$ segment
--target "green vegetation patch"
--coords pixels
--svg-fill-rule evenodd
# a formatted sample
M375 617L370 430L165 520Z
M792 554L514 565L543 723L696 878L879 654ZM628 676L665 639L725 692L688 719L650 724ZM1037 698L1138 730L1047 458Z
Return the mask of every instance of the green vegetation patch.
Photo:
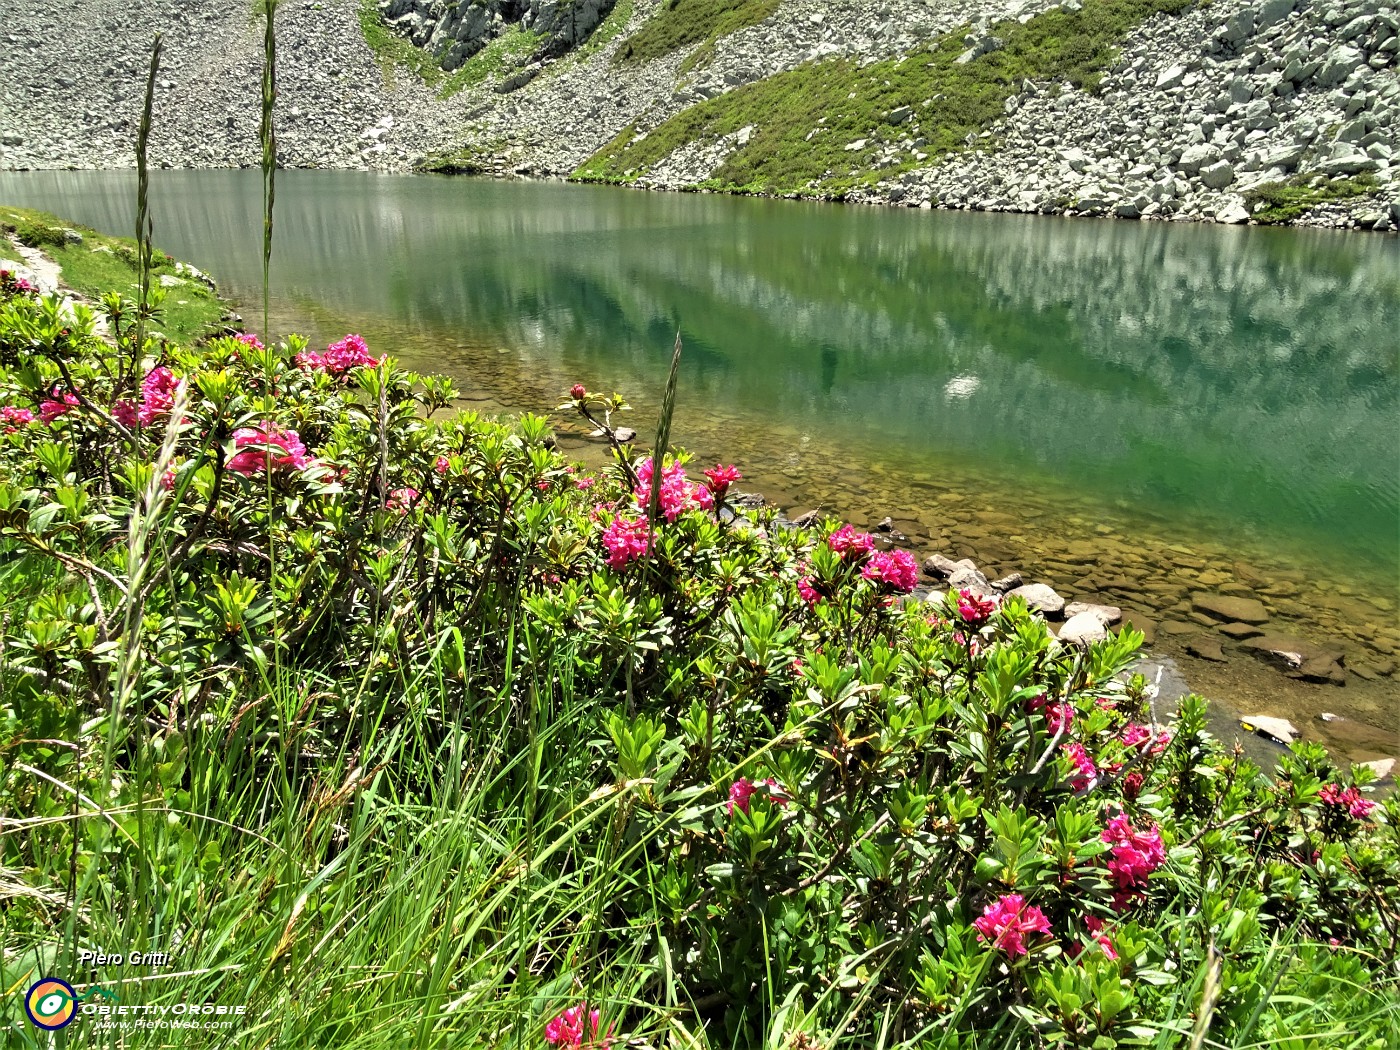
M135 241L131 238L109 237L87 227L71 224L43 211L0 206L0 230L14 234L24 244L39 249L59 266L64 284L94 302L107 292L116 292L134 300L138 295L139 273ZM153 250L152 285L161 289L161 276L184 282L163 287L166 296L154 327L174 341L193 342L218 327L226 306L213 291L195 278L177 273L177 261L159 250ZM82 239L74 241L73 233Z
M1284 182L1266 183L1243 193L1245 204L1253 220L1262 224L1284 224L1293 222L1316 206L1331 201L1345 200L1373 193L1378 188L1374 176L1363 174L1350 178L1328 180L1322 176L1299 174Z
M543 39L543 35L512 25L449 75L439 91L439 98L446 99L465 89L470 88L491 80L498 80L508 71L520 65L522 60L531 54Z
M503 162L500 151L503 144L499 142L493 146L464 145L451 150L426 155L413 164L414 172L450 175L476 175L494 172Z
M614 57L617 64L645 62L697 44L706 44L701 50L712 53L713 43L722 37L765 20L779 7L779 0L667 0L659 12L625 42Z
M1114 61L1119 43L1129 30L1156 13L1178 13L1190 7L1193 0L1087 0L1080 11L1053 10L1023 24L1008 19L991 29L1005 46L960 64L966 28L951 32L929 49L862 67L857 59L841 58L809 63L689 107L638 139L635 126L628 127L576 170L574 177L582 181L633 182L677 150L692 143L707 143L752 126L749 141L734 152L702 187L731 191L833 195L927 164L937 157L963 148L1004 114L1005 103L1027 79L1065 81L1082 90L1096 90L1102 72ZM870 171L882 144L908 139L902 158L876 172Z
M446 75L438 65L434 55L391 31L380 19L375 0L362 0L358 15L361 30L366 43L379 62L384 80L391 83L396 69L403 69L433 88L442 83Z

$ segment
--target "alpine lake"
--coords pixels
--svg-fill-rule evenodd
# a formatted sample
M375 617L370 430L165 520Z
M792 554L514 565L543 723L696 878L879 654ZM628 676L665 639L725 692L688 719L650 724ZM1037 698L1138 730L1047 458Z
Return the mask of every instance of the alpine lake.
M1400 237L1370 234L886 209L531 182L285 170L277 175L269 328L323 345L353 331L413 369L453 376L470 411L551 413L563 448L586 463L604 464L606 448L556 407L571 384L625 395L634 410L614 419L650 441L677 331L684 345L672 439L695 455L695 468L733 461L745 474L740 487L795 515L815 508L869 529L888 517L891 536L918 555L973 559L989 579L1016 571L1072 600L1118 606L1189 686L1229 711L1278 716L1355 761L1400 755ZM262 298L262 178L257 171L157 171L150 188L156 245L208 272L257 332ZM134 230L133 172L0 172L0 198L117 235ZM1296 668L1270 650L1303 655Z

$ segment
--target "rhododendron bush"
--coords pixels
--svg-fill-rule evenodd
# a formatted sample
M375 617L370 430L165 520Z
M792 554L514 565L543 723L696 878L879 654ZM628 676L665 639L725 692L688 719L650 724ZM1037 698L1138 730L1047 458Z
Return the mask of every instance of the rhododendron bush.
M404 966L465 967L513 928L492 910L560 885L580 887L553 931L508 971L533 989L533 1015L510 1018L510 1045L614 1046L658 1032L682 1013L717 1046L758 1046L784 1002L834 1045L976 1045L971 1032L998 1031L998 1045L1178 1045L1209 972L1216 983L1211 1039L1267 1035L1275 997L1314 995L1337 972L1351 989L1387 988L1400 922L1395 807L1313 745L1297 744L1267 773L1212 740L1199 697L1172 704L1131 668L1142 638L1130 629L1085 649L1059 643L1021 600L965 591L922 601L915 556L844 522L802 531L735 502L745 465L692 466L685 453L633 446L609 422L624 403L573 385L559 406L603 430L614 458L600 467L568 462L541 415L499 422L458 413L449 381L413 374L354 335L315 351L299 339L215 338L200 348L100 344L83 312L63 320L29 290L9 286L0 332L0 535L6 556L43 567L52 589L11 612L5 690L13 757L56 775L68 751L33 742L92 734L130 659L142 668L131 717L195 739L216 725L207 747L246 753L266 770L293 761L287 791L321 806L381 774L406 796L501 752L530 759L529 789L493 805L491 819L536 821L538 842L567 829L571 845L500 862L514 883L424 922L451 931L451 950ZM284 711L263 700L269 668L322 683ZM380 750L400 726L412 726L414 763L381 761ZM153 790L172 800L196 789L173 761ZM567 724L568 747L536 746L541 725ZM354 755L355 773L322 774L331 751ZM55 855L67 857L64 820L44 825ZM330 880L344 835L335 831L321 845ZM473 986L466 977L444 992L444 1004ZM633 992L608 998L625 973Z

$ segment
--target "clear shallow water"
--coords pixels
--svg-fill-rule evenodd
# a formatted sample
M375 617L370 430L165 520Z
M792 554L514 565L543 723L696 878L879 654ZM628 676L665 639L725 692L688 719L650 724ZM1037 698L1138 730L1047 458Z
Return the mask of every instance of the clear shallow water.
M919 548L969 548L992 566L1035 570L1078 596L1124 599L1156 579L1163 588L1139 603L1159 619L1186 618L1190 590L1292 581L1267 599L1292 632L1374 647L1358 656L1382 663L1400 646L1394 601L1400 589L1400 239L1330 233L869 209L708 196L648 194L598 187L287 171L278 175L273 281L275 323L327 340L356 329L417 367L451 373L487 405L548 411L570 382L623 391L640 409L625 421L646 435L677 327L685 340L678 439L710 456L739 459L757 488L801 505L821 504L856 520L893 515ZM251 321L259 313L261 212L258 172L156 172L152 192L157 245L210 271ZM131 173L0 173L0 201L40 207L113 233L132 227ZM1339 692L1394 710L1400 679L1383 677ZM1171 545L1199 553L1204 570L1172 563ZM1230 568L1242 557L1266 580L1253 583ZM1312 587L1345 607L1317 612Z

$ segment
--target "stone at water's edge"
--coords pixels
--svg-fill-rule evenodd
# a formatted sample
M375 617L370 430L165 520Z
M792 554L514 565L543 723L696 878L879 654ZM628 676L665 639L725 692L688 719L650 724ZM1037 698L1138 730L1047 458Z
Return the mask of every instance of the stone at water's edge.
M1250 624L1262 624L1270 619L1268 611L1258 599L1200 592L1191 595L1193 608L1223 621Z
M1016 596L1022 598L1031 609L1040 612L1048 617L1058 618L1064 611L1066 606L1065 600L1055 590L1044 584L1030 584L1020 586L1008 592L1007 597Z
M1240 640L1262 636L1265 632L1257 626L1244 623L1225 623L1218 628L1220 632L1236 640Z
M1240 717L1240 725L1245 729L1263 736L1285 745L1293 743L1299 737L1299 730L1287 719L1263 715L1252 715Z
M1107 638L1107 626L1100 616L1092 612L1083 612L1067 620L1058 631L1058 637L1063 642L1076 643L1085 645Z
M1186 643L1187 652L1199 658L1221 663L1227 662L1220 643L1217 639L1206 636L1196 636Z
M1082 602L1068 602L1064 608L1064 614L1070 618L1085 612L1093 613L1098 616L1108 625L1114 625L1124 618L1121 607Z

